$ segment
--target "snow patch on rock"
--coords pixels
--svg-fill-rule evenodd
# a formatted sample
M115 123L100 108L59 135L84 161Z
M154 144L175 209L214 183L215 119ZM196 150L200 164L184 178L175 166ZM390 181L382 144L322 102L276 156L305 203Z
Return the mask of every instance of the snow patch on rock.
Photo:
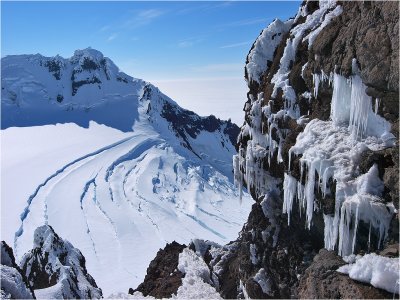
M370 284L375 287L383 289L389 292L399 294L399 281L400 283L399 274L400 271L399 266L399 258L390 258L381 256L373 253L356 258L356 262L339 267L338 272L344 273L349 275L349 277L355 280Z
M222 299L219 294L211 284L212 284L210 277L210 271L206 263L196 253L186 247L179 255L179 259L178 268L185 276L182 280L182 284L179 288L177 292L176 299Z

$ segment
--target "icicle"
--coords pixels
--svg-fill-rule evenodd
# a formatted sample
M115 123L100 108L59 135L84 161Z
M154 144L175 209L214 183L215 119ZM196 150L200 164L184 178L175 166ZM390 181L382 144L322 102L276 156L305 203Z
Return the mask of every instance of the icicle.
M336 240L334 236L334 226L334 217L328 216L330 215L323 215L324 221L324 247L328 250L334 250L335 244L336 244Z
M350 118L350 105L352 101L351 96L351 85L348 80L344 77L334 73L333 78L333 90L331 106L331 118L333 122L337 125L343 124L348 122Z
M358 137L362 138L366 134L368 122L368 116L370 111L372 111L371 102L372 101L371 97L367 96L365 92L365 86L359 76L352 76L351 104L350 110L350 114L349 127L353 133L355 141Z
M344 256L351 254L348 248L349 248L350 234L350 223L351 219L350 210L346 209L346 205L341 206L341 215L339 229L339 247L338 251L339 255ZM351 207L351 202L350 205Z
M359 205L357 202L356 213L356 217L354 226L354 230L352 246L352 253L354 253L356 240L358 226L359 210Z
M368 254L370 252L370 248L371 236L371 228L372 224L370 221L369 228L368 243Z
M375 115L379 114L378 113L379 103L380 102L379 98L376 98L375 101Z
M233 164L234 178L234 182L235 186L239 189L239 200L240 204L242 204L242 200L243 192L242 188L243 184L243 175L240 169L240 153L242 149L240 149L239 154L233 156Z
M283 213L287 213L288 215L288 225L290 225L290 217L293 204L295 197L296 197L297 181L294 177L285 173L284 176L283 190L284 194L283 209Z
M304 195L304 186L300 183L302 182L298 182L297 185L297 198L299 201L300 207L299 211L301 217L301 212L303 208L304 210L305 205L304 200L305 200Z
M308 164L308 166L309 170L307 180L305 187L306 212L307 227L310 229L313 215L314 207L314 197L315 177L315 166L314 162L312 162Z
M318 94L318 92L320 81L320 75L318 74L313 74L314 91L314 98L317 98Z

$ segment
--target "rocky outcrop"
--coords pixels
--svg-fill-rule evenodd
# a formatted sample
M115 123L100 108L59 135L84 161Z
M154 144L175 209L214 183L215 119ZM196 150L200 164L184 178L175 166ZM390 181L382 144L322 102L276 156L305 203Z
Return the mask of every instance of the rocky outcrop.
M35 291L36 296L40 298L102 298L102 292L97 286L95 281L87 271L85 264L85 258L78 249L73 247L71 243L61 238L56 234L51 226L43 225L35 230L34 242L33 249L23 256L21 263L22 274L27 278L29 284Z
M178 265L179 255L186 246L178 243L174 241L174 242L167 244L164 249L160 249L155 257L150 264L147 270L147 273L143 282L134 290L129 288L129 294L133 294L136 292L141 292L145 296L152 296L156 298L169 298L176 294L179 287L182 283L183 274L177 269Z
M1 283L1 299L34 299L35 295L33 289L29 284L26 278L17 264L16 264L12 249L3 241L1 243L1 263L0 267Z
M339 267L346 264L341 257L337 256L333 251L329 251L325 249L321 249L319 253L315 256L311 265L305 272L303 276L301 277L298 290L299 297L303 299L319 299L323 298L330 299L381 299L385 298L388 299L393 297L392 294L383 290L377 289L365 284L357 282L351 279L346 275L341 274L336 271Z

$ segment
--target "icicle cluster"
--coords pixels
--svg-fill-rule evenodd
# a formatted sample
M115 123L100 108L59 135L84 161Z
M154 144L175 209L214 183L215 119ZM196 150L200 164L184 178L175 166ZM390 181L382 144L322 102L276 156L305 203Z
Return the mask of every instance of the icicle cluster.
M341 8L337 9L336 1L320 1L319 9L308 15L306 6L302 6L294 19L283 22L276 20L261 33L249 54L246 68L249 80L259 82L262 75L268 71L267 61L273 59L273 54L281 39L283 34L287 33L290 27L301 17L306 17L306 21L292 28L281 59L279 69L274 75L271 81L275 86L271 98L276 98L279 87L283 92L284 108L274 114L272 108L274 100L265 98L261 92L257 97L249 96L250 103L247 103L245 109L249 115L249 121L242 127L239 141L248 140L247 144L241 146L239 153L233 158L234 178L237 186L241 191L243 183L246 183L248 189L253 189L258 198L264 195L272 189L268 184L269 173L265 169L271 165L273 158L279 163L283 163L282 152L282 147L288 131L279 127L278 122L286 118L299 119L300 124L308 120L300 119L300 113L294 89L290 86L288 77L292 63L295 59L298 46L303 39L307 39L312 42L311 33L318 30L319 26L326 26L333 17L333 10L335 15L341 14ZM271 135L274 133L275 140Z
M263 93L259 93L257 100L253 101L249 112L250 118L250 124L245 124L238 139L242 139L245 135L250 137L245 148L240 148L238 155L233 156L234 176L235 184L240 190L240 194L244 181L249 189L254 189L258 196L264 195L268 192L276 188L274 180L264 166L265 161L270 165L275 152L277 151L277 162L283 162L281 150L286 132L279 129L276 118L277 116L270 113L268 119L265 118L266 114L261 105L263 98ZM280 141L273 140L271 132L275 128ZM265 127L268 129L266 134L262 131Z
M324 215L325 229L325 248L332 250L337 248L340 255L348 255L354 252L356 243L358 225L361 220L370 226L370 230L376 230L378 237L378 248L386 236L393 211L392 205L385 205L381 198L383 190L383 182L379 179L377 165L373 166L367 174L359 175L357 167L362 153L367 149L378 150L394 145L395 138L390 132L390 123L377 114L377 103L373 112L372 107L372 99L365 92L366 87L359 76L355 75L348 79L338 74L327 75L323 73L313 76L315 85L314 94L318 96L318 87L321 82L329 80L329 84L333 83L333 92L331 110L331 121L312 120L297 138L296 143L289 151L289 159L293 154L302 156L300 160L300 176L306 180L305 187L289 174L285 174L284 183L284 197L283 212L288 213L288 221L290 225L290 215L293 203L298 200L301 208L306 211L307 228L311 227L314 209L316 209L314 191L318 190L322 195L322 199L334 192L335 200L335 214L331 215ZM329 190L329 180L336 181L336 191ZM305 168L308 174L303 174Z

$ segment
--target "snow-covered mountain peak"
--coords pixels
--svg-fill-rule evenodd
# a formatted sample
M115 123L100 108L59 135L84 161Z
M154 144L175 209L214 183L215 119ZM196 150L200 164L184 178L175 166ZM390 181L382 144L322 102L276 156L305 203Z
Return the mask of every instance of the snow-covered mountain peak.
M88 47L89 48L82 49L78 49L74 51L74 55L69 59L72 61L78 60L78 61L82 62L81 59L84 58L89 58L93 60L99 61L103 59L104 59L104 57L103 53L98 50Z

